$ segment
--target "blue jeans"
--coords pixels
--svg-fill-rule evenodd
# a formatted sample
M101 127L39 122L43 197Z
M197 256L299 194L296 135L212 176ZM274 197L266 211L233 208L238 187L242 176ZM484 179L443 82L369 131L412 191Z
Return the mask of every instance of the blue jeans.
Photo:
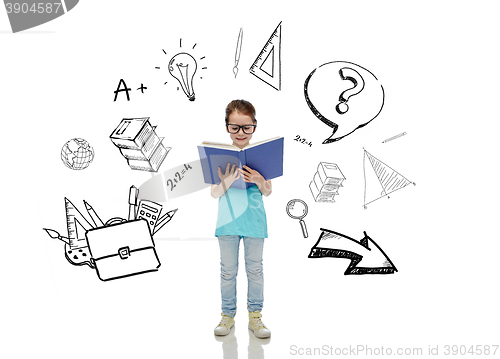
M222 313L233 318L236 312L236 283L238 268L238 260L240 239L243 238L245 254L245 266L248 280L247 301L247 307L249 311L261 311L263 306L263 266L262 261L264 238L241 236L236 235L232 236L218 236L221 260L221 285Z

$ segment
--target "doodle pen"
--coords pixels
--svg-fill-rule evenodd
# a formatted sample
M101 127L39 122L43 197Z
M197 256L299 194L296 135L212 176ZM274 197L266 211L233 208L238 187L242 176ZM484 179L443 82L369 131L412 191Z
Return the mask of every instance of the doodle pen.
M87 211L90 216L96 227L102 227L105 225L96 213L90 204L84 200L85 207Z
M398 138L402 136L406 135L406 132L402 132L404 133L401 133L397 135L387 139L382 142L383 143L385 143Z
M136 218L137 200L139 191L138 190L135 186L131 186L129 192L129 202L128 200L129 205L129 209L128 220L132 220Z

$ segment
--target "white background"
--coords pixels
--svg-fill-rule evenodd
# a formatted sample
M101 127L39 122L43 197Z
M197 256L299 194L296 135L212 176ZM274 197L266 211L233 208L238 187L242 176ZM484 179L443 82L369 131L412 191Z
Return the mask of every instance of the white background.
M498 97L499 93L498 6L495 1L343 2L214 2L100 1L82 0L72 11L53 21L13 35L5 12L0 11L0 112L3 149L1 179L3 192L1 270L1 356L7 358L49 357L54 358L152 357L183 358L251 357L281 358L294 357L292 348L368 346L372 348L422 348L425 355L430 344L444 354L445 345L499 345L498 237ZM127 215L128 188L151 179L150 173L130 170L108 137L123 117L148 117L171 150L160 171L198 159L196 146L204 140L230 142L223 125L224 108L230 100L245 98L255 104L259 126L253 141L285 136L284 176L273 180L273 194L265 200L269 229L264 252L265 291L264 322L272 331L271 341L258 341L246 330L246 279L242 261L238 285L239 303L235 331L229 342L216 341L212 331L220 319L219 252L214 235L217 203L205 189L163 204L166 209L179 208L173 220L154 238L162 265L158 272L102 283L90 268L71 266L63 256L63 242L49 238L42 228L53 228L65 235L64 196L82 210L85 198L104 219ZM311 113L304 100L303 81L314 68L329 61L351 61L372 71L384 87L386 96L383 111L372 123L336 144L320 144L332 132ZM384 249L399 271L392 275L343 276L348 260L306 258L323 227L361 240L364 230ZM363 147L415 183L363 209ZM282 91L276 91L247 71L280 20L282 24ZM334 204L314 203L308 186L320 161L337 163L346 178ZM167 63L180 49L180 43L199 59L199 78L195 78L196 101L190 103L167 71ZM74 137L85 138L95 149L95 160L83 171L68 170L59 159L62 144ZM310 204L306 222L310 236L303 239L298 222L285 213L286 202L298 197ZM237 79L232 72L239 28L245 31ZM133 89L128 103L123 92L114 103L114 92L121 78ZM384 145L381 141L402 132L408 134ZM313 142L311 147L293 140L297 135ZM136 90L142 83L148 88L144 94Z

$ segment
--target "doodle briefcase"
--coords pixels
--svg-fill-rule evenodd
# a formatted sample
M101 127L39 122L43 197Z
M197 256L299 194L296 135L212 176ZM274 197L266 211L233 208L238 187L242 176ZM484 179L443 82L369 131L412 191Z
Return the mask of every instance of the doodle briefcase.
M99 278L104 281L121 278L159 270L160 262L156 252L154 242L147 221L143 219L128 221L108 226L91 229L86 233L88 243L91 256Z

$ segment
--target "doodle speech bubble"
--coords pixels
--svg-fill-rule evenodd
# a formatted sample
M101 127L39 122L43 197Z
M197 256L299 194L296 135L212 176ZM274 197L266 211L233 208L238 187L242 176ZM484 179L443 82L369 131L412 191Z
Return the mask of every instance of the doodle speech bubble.
M333 130L331 135L322 142L325 144L335 142L351 134L355 131L365 126L378 116L383 108L385 96L384 90L377 77L368 70L354 63L342 61L332 61L319 66L310 73L304 82L304 95L307 104L315 116Z

